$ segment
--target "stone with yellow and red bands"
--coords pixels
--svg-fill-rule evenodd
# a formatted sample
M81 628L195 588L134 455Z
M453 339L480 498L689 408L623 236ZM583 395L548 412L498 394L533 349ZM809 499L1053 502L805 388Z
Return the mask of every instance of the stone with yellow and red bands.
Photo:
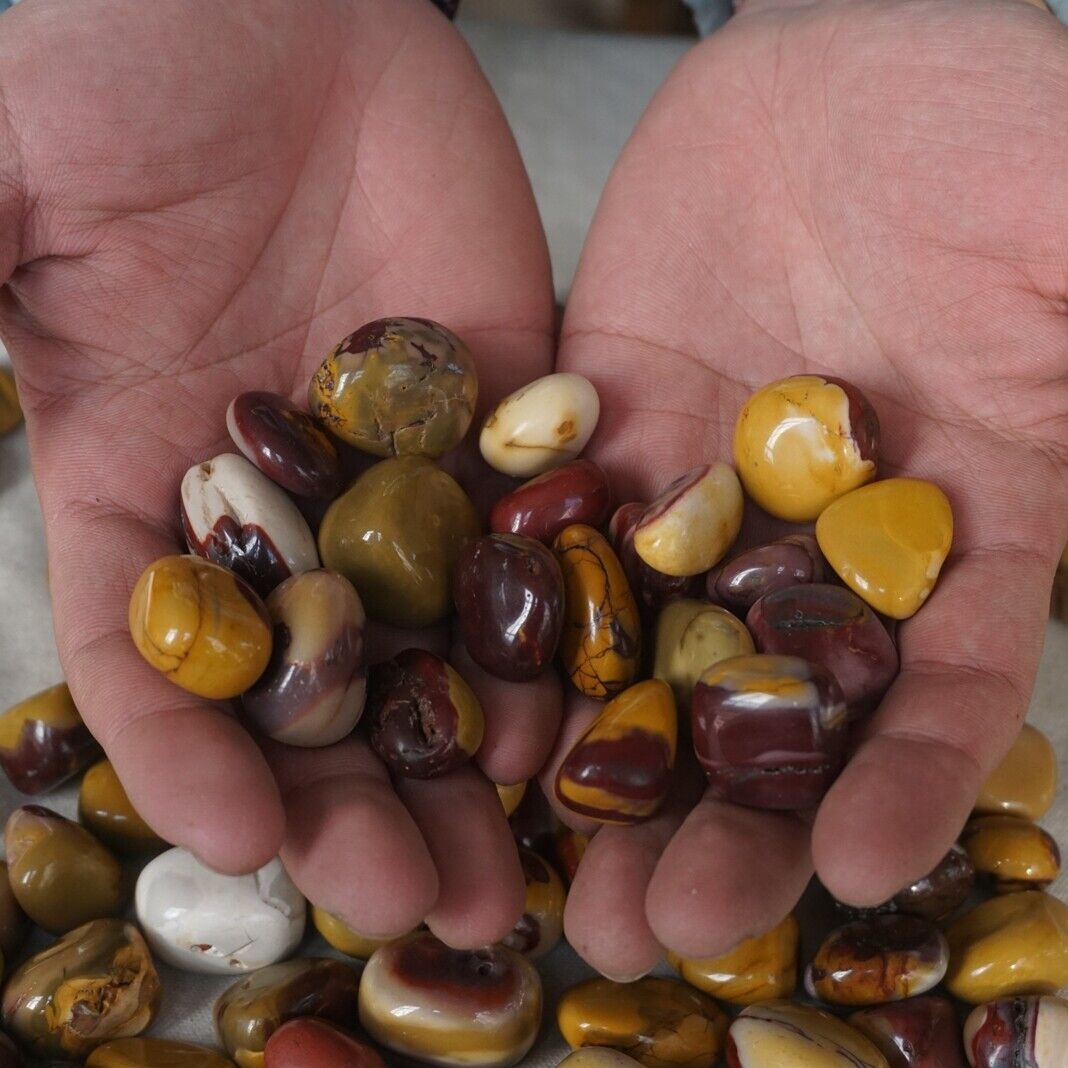
M1068 1000L1053 996L1019 996L1000 999L977 1007L969 1014L964 1027L964 1041L969 1064L974 1068L1063 1068L1068 1047Z
M566 891L559 875L545 860L530 850L520 848L519 856L525 879L526 891L523 914L511 932L501 940L502 944L523 954L531 961L543 956L556 946L563 934L563 917L566 900Z
M850 1024L868 1037L886 1057L892 1068L965 1068L960 1031L955 1008L948 999L936 996L922 996L854 1012L849 1018Z
M611 493L607 475L595 462L584 459L578 459L533 478L499 499L491 510L489 521L490 530L495 533L519 535L549 544L567 526L578 523L600 529L608 519L611 507Z

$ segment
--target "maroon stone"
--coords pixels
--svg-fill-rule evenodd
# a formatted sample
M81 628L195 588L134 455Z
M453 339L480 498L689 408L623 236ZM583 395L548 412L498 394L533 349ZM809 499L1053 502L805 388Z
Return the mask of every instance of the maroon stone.
M707 592L709 599L739 613L745 613L760 598L775 591L795 586L822 582L825 574L823 557L814 536L807 534L794 534L744 552L709 572L707 579Z
M265 597L292 574L290 567L269 536L260 526L253 524L240 525L231 515L220 516L204 541L198 539L183 505L181 512L182 523L188 549L191 553L227 568L246 581L260 596Z
M23 723L15 749L0 748L0 765L14 787L22 793L29 795L37 795L50 791L97 761L102 754L99 746L83 723L67 728L59 728L40 720L28 719Z
M824 375L824 382L839 386L848 398L850 428L855 445L861 458L878 466L878 457L880 437L880 424L874 408L860 389L843 379Z
M489 524L491 532L515 534L550 544L563 529L577 523L599 528L607 521L611 506L611 494L607 477L601 468L591 460L579 459L535 477L498 500L491 511Z
M519 976L509 952L495 946L472 950L452 949L429 932L421 932L411 936L395 949L395 956L389 959L393 972L406 985L415 989L424 988L434 992L436 996L454 993L462 995L464 1003L471 1003L471 995L476 995L481 1009L485 1011L497 1010L508 1004L519 990Z
M384 1061L373 1048L323 1020L312 1017L304 1017L289 1021L272 1034L265 1047L264 1068L384 1068Z
M965 1068L958 1022L954 1006L945 998L928 995L909 999L859 1011L850 1017L850 1022L872 1040L886 1058L891 1068Z

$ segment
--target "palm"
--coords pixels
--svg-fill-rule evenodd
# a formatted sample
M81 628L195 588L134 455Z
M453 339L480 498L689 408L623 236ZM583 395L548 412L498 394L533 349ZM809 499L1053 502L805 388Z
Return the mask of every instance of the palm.
M1068 143L1062 107L1068 33L1048 16L1023 4L932 1L920 4L826 3L774 12L753 1L727 28L688 56L660 92L617 165L590 235L564 326L561 366L590 374L606 401L598 451L626 498L644 499L690 465L729 456L732 423L744 397L761 382L806 370L833 373L860 384L883 417L884 473L928 476L948 490L958 520L954 553L932 602L900 631L903 670L857 756L821 809L810 844L817 869L830 888L855 903L875 903L933 866L959 830L984 773L1005 750L1024 716L1037 662L1052 570L1068 532L1067 255L1062 237L1068 221ZM705 800L690 813L669 814L639 829L606 831L591 847L569 902L568 933L593 963L615 974L635 974L655 961L663 943L689 953L709 953L778 920L794 903L811 871L808 833L789 818L733 811Z

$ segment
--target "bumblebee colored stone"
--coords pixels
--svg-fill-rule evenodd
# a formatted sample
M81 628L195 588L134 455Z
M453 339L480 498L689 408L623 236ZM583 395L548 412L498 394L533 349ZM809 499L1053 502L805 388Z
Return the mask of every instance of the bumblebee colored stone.
M980 791L974 807L977 814L1004 814L1034 821L1041 819L1051 806L1056 793L1057 777L1057 756L1047 737L1031 724L1025 724L1014 744L998 766L989 776Z
M1006 893L1022 890L1040 890L1054 881L1060 872L1060 852L1056 842L1045 830L1033 823L1010 816L987 816L971 819L961 836L961 842L977 872L991 881L996 893Z
M748 495L768 513L794 523L813 520L836 499L876 477L880 426L873 408L858 388L840 379L814 375L797 375L768 384L751 395L741 410L735 426L733 449L736 469Z
M188 849L173 848L152 861L140 872L135 891L135 906L138 921L154 953L167 964L186 971L210 974L235 974L263 968L293 953L304 934L306 904L277 858L253 873L238 876L224 875L205 867Z
M0 977L3 971L2 961L12 961L22 946L29 931L29 921L18 902L12 890L7 861L0 861Z
M21 908L37 925L54 934L63 934L90 921L118 914L125 903L127 890L121 866L114 856L84 828L48 809L34 805L15 809L7 820L4 837L11 889Z
M311 1017L291 1020L272 1034L265 1049L264 1068L385 1068L383 1060L374 1049L347 1033L320 1019Z
M819 1009L786 1001L779 1001L747 1006L732 1023L726 1039L727 1068L865 1068L890 1068L886 1058L867 1037L845 1022Z
M648 1068L670 1068L679 1064L696 1068L712 1068L721 1052L728 1019L710 997L675 980L648 977L624 984L601 978L592 979L573 987L561 996L557 1010L557 1021L562 1036L573 1049L590 1046L604 1046L622 1050Z
M762 935L744 940L729 952L713 958L682 958L671 952L668 956L669 962L690 985L723 1001L738 1005L745 1005L791 997L796 987L799 938L799 924L792 915Z
M451 573L462 548L479 535L479 524L471 501L453 478L429 460L415 455L381 461L368 470L331 506L320 525L319 544L323 565L344 575L355 586L371 618L401 627L422 628L440 621L449 610Z
M976 871L967 853L955 844L939 864L925 876L899 891L892 900L893 907L898 911L934 921L945 919L966 901L975 883Z
M3 993L3 1026L27 1051L40 1058L78 1059L108 1040L136 1036L150 1026L160 995L160 982L147 947L136 927L117 919L95 920L70 932L25 962L9 979Z
M194 556L168 556L156 561L143 572L134 589L129 606L129 627L134 644L146 661L178 686L201 697L217 699L234 698L255 684L269 662L272 646L272 631L268 611L250 587L227 569Z
M655 679L638 683L613 698L574 745L558 769L554 788L558 800L572 811L603 822L625 824L647 819L656 812L670 789L677 747L677 714L671 689L662 680Z
M367 714L371 746L392 771L408 777L426 779L437 777L467 762L477 751L483 739L485 722L480 703L471 689L451 665L428 651L412 648L403 651L390 660L372 668Z
M572 1052L559 1063L558 1068L606 1068L634 1068L641 1063L619 1051L606 1047L589 1046Z
M284 491L244 457L229 452L189 468L181 483L182 524L190 552L232 570L264 597L288 577L319 567L315 540L301 512Z
M0 437L11 433L22 421L22 406L19 402L18 391L15 387L15 380L10 373L0 366Z
M335 496L341 486L341 464L336 446L316 420L280 395L263 391L251 391L238 395L227 408L226 421L231 438L242 454L277 485L300 497L327 498Z
M640 556L634 546L635 528L648 507L638 502L629 502L616 509L609 525L609 540L616 552L640 609L648 613L655 613L667 605L681 599L698 597L706 580L703 575L685 576L670 576L650 567Z
M438 1065L472 1065L484 1068L502 1068L519 1063L531 1047L538 1033L542 1009L541 978L525 957L501 944L477 950L452 950L428 932L416 932L377 951L367 963L359 986L360 1023L373 1040L395 1053Z
M825 573L823 558L814 536L807 534L793 534L774 542L748 550L712 570L707 577L707 594L711 600L741 614L745 613L761 598L773 592L795 586L823 582Z
M315 1017L347 1028L355 1025L357 1006L357 978L351 967L341 961L319 958L289 960L261 969L230 987L215 1001L214 1016L217 1033L225 1049L240 1068L263 1068L265 1048L270 1038L288 1020L303 1017Z
M962 1000L976 1004L1016 995L1057 993L1068 986L1068 905L1041 891L1026 891L995 897L980 904L952 924L946 933L950 949L950 962L945 982L949 991Z
M708 570L724 556L740 532L743 510L743 493L736 474L728 464L717 463L697 468L674 481L644 512L634 528L634 548L644 562L659 572L673 576L693 576Z
M474 358L466 346L455 334L429 319L398 317L371 321L346 337L330 352L309 384L309 409L333 434L363 451L380 457L420 455L436 458L458 445L468 430L477 403L478 385Z
M591 527L573 524L559 534L553 546L564 577L565 595L565 619L560 645L562 663L574 687L587 696L602 700L611 698L631 684L637 674L641 650L641 623L636 604L619 561L606 539Z
M315 570L291 577L273 591L265 604L273 622L273 650L271 660L258 682L241 697L246 717L257 730L279 742L304 747L328 746L349 735L362 715L366 694L366 672L364 652L365 615L359 596L346 577L326 570Z
M611 506L611 493L607 476L599 466L590 460L578 459L535 477L499 499L491 510L489 521L490 530L495 533L517 535L550 544L565 527L578 523L599 529L608 521Z
M525 878L526 888L524 911L513 930L502 940L502 944L525 955L529 960L535 960L543 956L556 946L563 934L563 916L566 892L560 877L549 864L536 854L526 849L520 849L519 855Z
M539 542L519 536L494 534L479 539L462 548L453 573L453 597L458 613L463 642L472 659L488 673L512 681L527 681L539 675L555 656L563 623L564 589L560 567L551 551Z
M775 591L758 600L746 615L746 623L759 652L801 657L826 669L836 678L851 714L858 715L874 709L898 672L899 662L897 648L886 628L867 604L848 589L834 585L815 583Z
M896 620L911 617L931 594L953 541L953 515L946 495L930 481L893 477L853 491L828 506L817 519L816 532L819 545L829 565L847 585L877 611Z
M673 602L662 609L657 620L653 669L653 676L671 685L679 708L688 708L698 679L705 671L725 659L755 652L753 642L745 625L726 609L700 601L686 599Z
M573 881L580 865L586 849L591 841L590 836L575 831L567 827L560 827L555 836L555 854L559 864L560 870L569 884Z
M233 1062L207 1047L185 1042L153 1038L124 1038L108 1042L94 1050L86 1061L86 1068L233 1068Z
M87 771L81 783L78 808L80 822L109 848L123 855L139 855L156 853L167 848L167 843L157 835L134 809L110 761L101 760Z
M828 934L806 972L804 985L811 996L836 1005L871 1005L900 1000L926 993L941 981L947 969L949 952L945 937L935 925L916 916L880 915L847 924Z
M516 810L524 797L528 786L527 780L520 783L508 785L496 784L496 789L506 816L510 818Z
M1000 999L974 1008L964 1024L964 1041L969 1063L973 1068L1061 1068L1068 1063L1068 1000L1051 996L1031 996Z
M0 765L15 788L24 794L37 795L53 789L98 759L100 750L78 712L66 683L60 683L12 706L0 716Z
M850 1024L868 1037L882 1052L891 1068L965 1068L956 1011L949 999L933 996L923 996L854 1012L849 1019Z
M315 905L312 909L312 921L315 928L319 933L331 946L347 956L366 961L377 949L393 940L389 938L383 939L367 937L356 932L337 916Z
M707 670L696 684L690 708L695 752L707 776L713 796L739 804L768 809L800 809L816 805L837 776L844 762L847 728L846 709L839 685L828 672L799 658L758 654L727 659Z

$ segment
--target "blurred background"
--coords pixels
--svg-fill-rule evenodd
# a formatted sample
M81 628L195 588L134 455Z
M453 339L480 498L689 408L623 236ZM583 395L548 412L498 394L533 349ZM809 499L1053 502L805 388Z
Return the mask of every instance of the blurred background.
M463 0L461 11L466 17L497 20L506 19L532 26L595 31L642 33L694 33L694 24L689 10L681 0Z

